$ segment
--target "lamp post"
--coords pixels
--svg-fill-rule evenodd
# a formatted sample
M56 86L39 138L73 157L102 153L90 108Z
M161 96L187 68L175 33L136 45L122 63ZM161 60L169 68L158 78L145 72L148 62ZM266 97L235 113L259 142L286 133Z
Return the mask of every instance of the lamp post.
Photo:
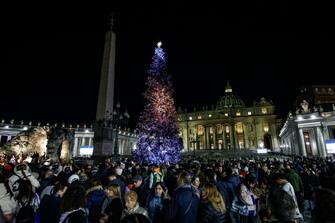
M119 128L122 124L126 124L128 121L130 116L126 110L123 114L120 110L120 103L118 102L117 101L116 108L113 112L112 119L112 124L114 129L115 127L115 139L114 152L113 154L114 160L118 160L117 159L119 155L119 149L118 140Z

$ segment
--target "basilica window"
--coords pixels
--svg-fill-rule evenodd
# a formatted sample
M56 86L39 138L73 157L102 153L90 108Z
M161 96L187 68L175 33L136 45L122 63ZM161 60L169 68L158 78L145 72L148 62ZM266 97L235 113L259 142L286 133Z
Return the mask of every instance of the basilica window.
M240 112L236 112L236 116L240 116L242 114Z
M198 125L197 129L198 133L198 135L203 135L204 133L204 127L202 125Z
M269 126L267 122L266 122L263 124L263 128L264 132L268 132L269 130Z
M229 126L226 126L226 130L225 128L226 133L229 133L230 131Z
M202 115L201 117L199 114L198 119L202 119Z
M219 124L218 126L217 124L217 132L218 134L222 134L223 130L223 126Z
M236 124L236 132L239 133L243 133L243 124L240 122Z

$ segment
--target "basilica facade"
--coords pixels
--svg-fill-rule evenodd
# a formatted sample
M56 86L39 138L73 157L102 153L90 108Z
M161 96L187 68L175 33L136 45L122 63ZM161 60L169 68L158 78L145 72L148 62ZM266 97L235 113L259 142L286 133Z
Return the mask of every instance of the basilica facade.
M207 150L216 149L220 150L241 149L249 149L254 150L258 148L266 148L272 151L277 151L279 148L277 133L280 126L280 122L275 113L275 107L272 101L268 101L262 97L259 102L254 102L252 106L247 106L241 98L237 95L233 94L233 89L228 83L225 89L225 94L218 101L216 107L213 106L212 109L204 109L201 111L185 112L178 110L177 124L179 131L179 136L182 141L184 152L190 152L198 150Z

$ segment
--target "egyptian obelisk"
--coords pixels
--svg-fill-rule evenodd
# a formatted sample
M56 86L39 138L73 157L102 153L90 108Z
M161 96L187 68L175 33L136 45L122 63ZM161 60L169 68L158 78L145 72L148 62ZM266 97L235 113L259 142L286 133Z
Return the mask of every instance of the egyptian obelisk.
M98 100L96 116L96 124L94 130L94 147L93 156L108 156L112 154L113 144L112 138L113 133L112 126L108 122L113 112L114 92L115 68L115 55L116 39L116 35L113 30L113 17L111 17L110 24L109 28L105 35L105 40L103 58L100 81Z

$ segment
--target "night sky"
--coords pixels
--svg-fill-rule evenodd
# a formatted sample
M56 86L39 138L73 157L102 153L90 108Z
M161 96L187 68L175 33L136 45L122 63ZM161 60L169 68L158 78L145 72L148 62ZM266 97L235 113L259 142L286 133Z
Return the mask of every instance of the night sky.
M175 89L176 106L192 111L195 106L199 111L203 106L215 105L224 92L228 79L235 94L239 95L247 105L252 105L253 100L259 101L261 97L274 101L279 115L286 115L291 108L295 98L299 92L299 87L306 84L335 84L334 71L334 42L329 30L333 27L327 7L304 2L299 5L292 5L288 2L269 3L261 2L235 5L198 5L190 6L185 4L151 7L144 6L118 7L111 5L101 5L97 7L70 8L64 7L46 7L42 10L19 8L15 7L6 9L6 13L2 15L2 30L0 70L0 118L22 120L36 120L53 122L92 123L95 117L105 32L107 28L109 14L114 11L116 19L115 30L117 34L115 100L120 102L122 108L127 108L131 116L131 124L133 128L143 107L143 93L145 89L146 73L151 61L155 44L161 39L168 61L168 71L172 76Z

